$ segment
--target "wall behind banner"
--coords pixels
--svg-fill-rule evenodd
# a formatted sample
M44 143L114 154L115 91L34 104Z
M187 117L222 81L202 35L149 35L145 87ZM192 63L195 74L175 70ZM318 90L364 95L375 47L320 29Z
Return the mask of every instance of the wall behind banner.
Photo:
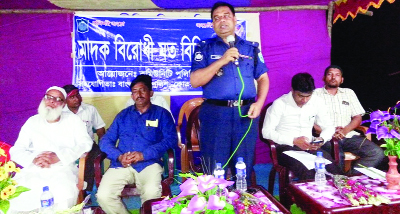
M53 85L63 86L72 82L72 65L71 51L72 14L0 14L0 73L0 95L1 99L0 106L0 139L14 145L21 127L29 117L35 114L39 103L46 89ZM290 90L290 79L296 72L309 72L315 77L317 87L322 86L322 73L324 69L330 62L330 43L326 26L326 11L319 11L307 10L305 11L292 11L264 12L260 13L261 48L266 63L270 70L269 75L271 83L269 95L266 102L271 102ZM93 104L98 108L108 127L114 118L117 112L124 108L128 96L120 97L103 97L84 98L85 101ZM195 96L173 96L165 98L170 101L172 112L176 120L181 105L187 100ZM256 158L258 163L269 162L269 155L265 145L258 143L257 154Z

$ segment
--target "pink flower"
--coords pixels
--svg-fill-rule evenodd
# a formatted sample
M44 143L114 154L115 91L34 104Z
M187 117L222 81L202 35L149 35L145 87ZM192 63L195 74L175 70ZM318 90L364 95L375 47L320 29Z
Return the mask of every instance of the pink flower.
M205 198L204 197L200 197L197 195L195 195L191 200L188 205L187 210L193 212L203 210L206 205L207 202Z
M215 195L211 195L209 198L209 203L208 201L207 209L214 210L220 210L224 208L226 204L224 201L220 200L220 197L219 197Z
M193 214L195 213L191 211L190 212L186 206L185 208L183 208L180 212L180 214Z
M233 185L234 183L234 181L228 181L224 179L222 179L216 178L216 184L220 187L218 188L224 189L229 186Z
M215 177L211 175L202 175L197 178L198 184L198 189L203 193L208 190L215 188L216 186L217 179L213 178Z

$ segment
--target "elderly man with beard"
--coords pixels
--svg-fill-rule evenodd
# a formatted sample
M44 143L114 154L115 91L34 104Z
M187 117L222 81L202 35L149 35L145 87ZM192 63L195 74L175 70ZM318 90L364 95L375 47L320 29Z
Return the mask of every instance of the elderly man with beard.
M151 77L147 75L140 75L132 81L130 86L132 93L131 97L135 101L135 105L129 107L121 111L116 117L107 132L100 141L100 149L105 152L111 161L111 165L102 178L98 191L97 196L98 201L102 209L108 214L127 214L129 213L122 202L120 196L125 185L130 184L136 184L139 190L142 203L150 199L161 197L161 176L163 172L161 158L166 151L170 148L174 148L177 144L177 135L173 119L169 111L162 107L151 104L150 99L153 94Z
M329 115L336 128L334 135L332 137L339 140L340 148L345 152L350 152L359 156L360 158L354 162L354 166L361 164L368 167L377 167L384 158L383 150L376 144L359 135L360 134L353 130L360 125L362 121L362 116L365 112L353 90L346 88L341 88L339 87L344 81L342 69L336 65L330 65L325 70L323 80L326 83L324 87L316 89L314 93L323 99L329 111ZM344 158L343 151L340 154L340 165L343 165ZM315 128L318 133L321 130L319 126L315 124Z
M56 205L56 209L66 209L76 204L78 194L77 183L77 177L78 169L74 162L84 153L90 150L93 142L85 129L85 125L77 115L63 113L62 110L65 105L66 92L62 87L53 86L48 89L42 100L38 109L38 114L30 117L21 129L19 136L15 144L10 150L11 159L24 167L15 177L16 182L20 185L30 188L31 190L23 193L18 197L10 200L10 212L21 211L29 211L41 207L40 197L44 186L48 186L54 197L54 202Z

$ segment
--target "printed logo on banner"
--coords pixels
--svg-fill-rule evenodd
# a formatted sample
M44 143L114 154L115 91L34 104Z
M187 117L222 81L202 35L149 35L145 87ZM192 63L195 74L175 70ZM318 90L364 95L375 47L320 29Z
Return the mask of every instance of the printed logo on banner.
M195 61L202 61L203 59L203 54L200 52L196 52L195 55Z
M77 27L77 31L81 33L85 33L89 31L89 21L85 19L77 19L76 21Z

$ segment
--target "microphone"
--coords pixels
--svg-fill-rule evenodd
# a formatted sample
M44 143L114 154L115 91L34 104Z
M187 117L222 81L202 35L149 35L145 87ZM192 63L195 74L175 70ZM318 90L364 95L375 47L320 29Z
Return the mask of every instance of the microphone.
M230 34L227 38L227 43L228 41L229 45L230 48L235 47L234 42L235 44L235 36L231 35ZM237 57L234 62L235 65L238 66L239 66L239 63Z

